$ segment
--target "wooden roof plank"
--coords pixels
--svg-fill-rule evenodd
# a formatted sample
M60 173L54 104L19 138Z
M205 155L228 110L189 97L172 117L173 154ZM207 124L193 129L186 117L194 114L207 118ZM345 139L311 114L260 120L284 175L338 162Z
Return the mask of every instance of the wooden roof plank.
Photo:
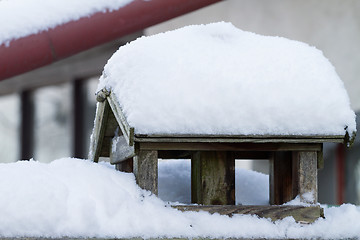
M135 136L135 142L144 143L160 143L164 142L175 143L321 143L328 142L343 143L345 138L284 138L262 138L260 135L256 138L251 138L219 137L218 138L212 137L207 138L205 137L179 137L173 136L175 137L144 137L140 138Z
M93 130L91 145L89 155L90 160L97 162L101 154L104 137L107 124L107 121L110 110L110 107L107 101L103 101L105 102L98 102L97 107L97 109L95 119L94 130Z
M124 114L123 113L121 108L114 95L115 94L110 93L107 99L111 108L118 123L120 127L121 131L126 139L130 147L134 145L134 128L129 125Z
M322 151L322 143L305 143L301 144L297 143L182 143L160 142L156 142L152 143L149 142L145 143L137 143L140 150L173 150L196 151Z

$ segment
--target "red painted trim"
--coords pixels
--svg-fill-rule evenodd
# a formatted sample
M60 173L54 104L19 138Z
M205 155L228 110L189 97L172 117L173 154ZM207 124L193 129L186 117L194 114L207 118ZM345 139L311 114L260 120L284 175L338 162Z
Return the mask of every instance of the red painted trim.
M11 41L10 46L0 45L0 80L4 79L38 68L88 49L143 29L156 24L212 4L222 0L153 0L149 1L141 0L136 0L116 11L108 12L104 13L100 12L95 14L90 17L86 17L59 26L53 29Z
M340 205L344 203L345 199L345 148L343 144L339 144L337 145L336 154L336 175L337 183L336 190L336 201L338 205Z

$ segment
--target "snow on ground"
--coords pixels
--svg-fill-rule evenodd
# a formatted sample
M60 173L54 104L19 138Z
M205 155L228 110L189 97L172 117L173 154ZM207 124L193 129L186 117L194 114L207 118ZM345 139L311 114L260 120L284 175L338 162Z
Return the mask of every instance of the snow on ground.
M38 33L68 22L77 20L83 17L88 17L97 12L113 11L118 9L133 1L134 0L108 0L104 1L94 0L25 0L2 0L0 3L0 45L4 43L7 45L11 43L9 41L29 35Z
M282 238L322 238L326 239L353 238L360 236L360 207L348 204L337 207L325 208L326 219L321 219L310 225L297 224L291 217L275 222L253 216L236 215L231 218L217 214L211 215L205 212L197 213L189 212L183 213L171 208L164 202L155 196L137 187L133 174L117 172L108 164L96 164L89 161L68 158L57 160L47 164L34 161L0 164L0 237L59 237L63 236L74 237L117 237L121 238L132 237L207 237ZM171 162L160 163L159 169L160 181L171 181L171 175L187 178L185 173L188 169L187 163L175 162L171 168ZM266 181L263 176L243 171L243 175L256 178L260 181ZM248 188L249 193L253 192ZM168 175L164 176L165 171Z
M138 39L120 48L109 60L104 69L98 88L100 90L105 87L115 93L130 125L135 127L135 132L141 134L232 134L309 135L344 135L346 125L350 134L356 129L354 112L350 109L350 102L343 83L330 63L319 50L304 43L283 38L263 36L241 30L228 23L221 22L207 25L188 26L180 29Z

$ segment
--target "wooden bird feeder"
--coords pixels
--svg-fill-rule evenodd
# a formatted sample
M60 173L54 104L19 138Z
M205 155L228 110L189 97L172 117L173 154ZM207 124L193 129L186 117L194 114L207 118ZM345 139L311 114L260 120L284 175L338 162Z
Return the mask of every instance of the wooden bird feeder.
M191 159L191 201L201 205L189 206L177 206L181 211L189 210L196 211L205 210L229 215L237 213L257 214L262 217L269 217L273 219L280 219L291 215L298 221L312 222L322 215L322 210L317 204L317 170L323 166L322 150L324 142L344 142L344 136L294 136L250 135L252 136L226 135L151 135L135 134L134 128L127 123L126 118L114 94L103 90L97 94L98 102L94 130L92 138L90 157L94 162L98 162L99 157L109 157L111 162L120 171L131 172L135 173L137 184L142 188L148 190L155 194L158 194L158 159ZM269 159L271 164L270 175L270 206L235 206L235 159ZM280 205L295 198L296 196L300 196L301 202L311 204L307 207L299 206Z
M278 37L266 37L239 30L230 23L221 22L207 25L189 26L152 37L140 38L121 48L109 59L100 78L97 111L89 158L96 162L101 157L108 157L118 170L134 173L138 185L154 194L158 194L158 159L191 159L191 202L199 205L175 206L179 210L206 211L229 215L236 214L255 214L261 217L269 217L274 220L292 216L298 221L311 222L322 216L322 210L317 203L317 170L323 166L323 142L329 142L351 144L356 133L355 114L351 109L347 93L333 67L320 51L305 44ZM268 159L270 163L270 206L235 206L235 159ZM297 205L282 205L298 197Z

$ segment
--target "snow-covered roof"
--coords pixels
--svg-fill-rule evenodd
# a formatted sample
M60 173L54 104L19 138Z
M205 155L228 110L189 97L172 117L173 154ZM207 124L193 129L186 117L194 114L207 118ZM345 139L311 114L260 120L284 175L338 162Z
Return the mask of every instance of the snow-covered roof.
M229 23L220 22L206 25L190 26L148 37L142 37L120 48L109 60L100 79L98 90L105 88L115 94L129 125L135 128L135 134L189 134L264 135L339 135L344 136L347 130L351 134L356 131L355 115L350 106L349 98L342 82L331 63L323 55L321 51L304 43L280 37L263 36L238 29Z
M134 0L109 0L105 1L93 0L50 0L4 0L0 2L0 21L1 25L0 44L9 44L11 40L17 39L26 36L48 30L57 26L68 22L77 20L83 17L88 17L97 12L103 12L116 10L133 1Z

